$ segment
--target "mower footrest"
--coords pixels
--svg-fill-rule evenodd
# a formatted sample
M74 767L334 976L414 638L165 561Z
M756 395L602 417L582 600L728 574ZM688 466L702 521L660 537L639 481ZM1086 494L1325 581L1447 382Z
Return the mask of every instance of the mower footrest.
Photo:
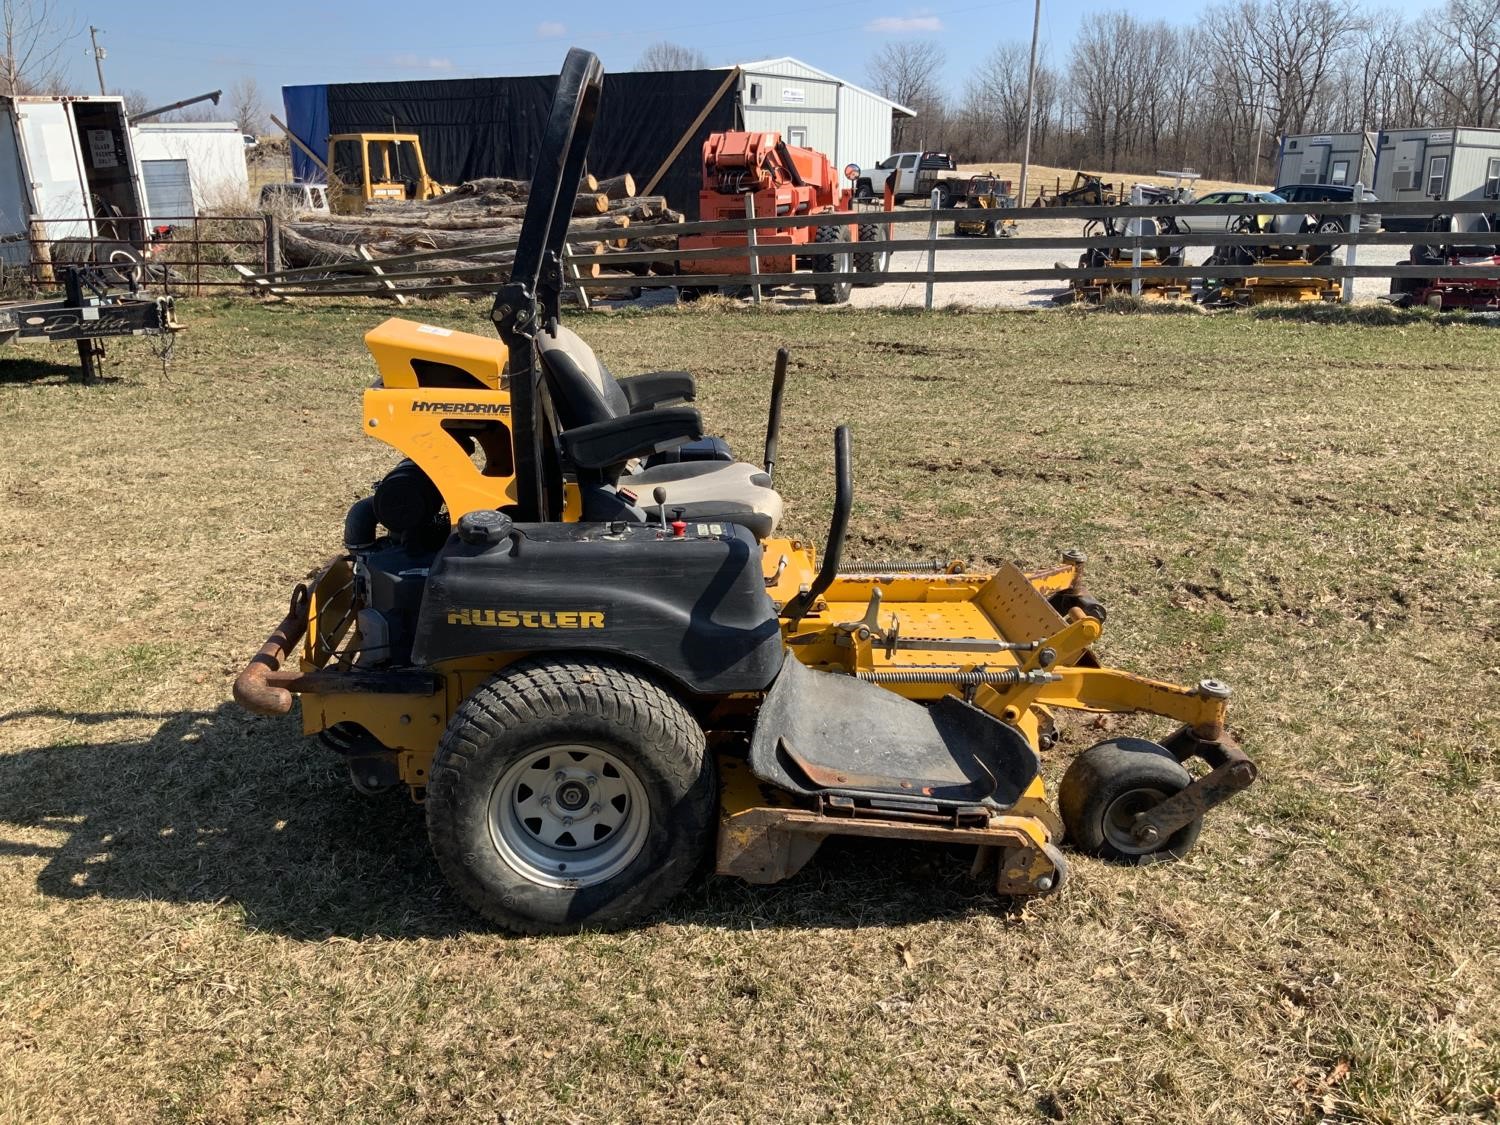
M802 796L840 795L871 808L878 802L900 804L890 812L938 812L991 799L1004 809L1018 800L1039 772L1038 758L1018 731L955 697L946 697L926 707L849 675L814 671L789 654L759 713L750 749L750 770L760 780Z

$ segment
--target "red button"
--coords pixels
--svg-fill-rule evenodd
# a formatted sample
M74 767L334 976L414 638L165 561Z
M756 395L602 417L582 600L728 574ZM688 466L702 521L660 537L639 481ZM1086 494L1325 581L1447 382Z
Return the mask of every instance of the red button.
M687 525L685 521L678 520L672 522L671 527L676 538L681 538L685 537Z

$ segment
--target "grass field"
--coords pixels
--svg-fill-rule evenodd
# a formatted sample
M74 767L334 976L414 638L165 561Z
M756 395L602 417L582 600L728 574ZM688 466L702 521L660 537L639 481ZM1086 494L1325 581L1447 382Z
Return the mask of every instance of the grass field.
M698 371L704 415L742 451L757 450L774 346L794 351L778 484L793 501L790 529L820 539L831 503L831 427L853 423L857 485L853 556L932 554L1046 563L1068 545L1090 551L1092 588L1111 608L1101 650L1111 664L1188 683L1215 674L1236 686L1232 728L1262 767L1262 782L1213 817L1189 860L1135 871L1078 858L1066 893L1014 914L966 878L966 857L916 849L830 847L793 882L769 889L709 880L650 926L621 934L519 940L482 929L447 892L427 851L420 810L403 797L361 798L292 720L254 720L226 703L230 678L283 612L289 586L336 546L344 510L393 460L358 431L358 392L373 374L358 337L386 313L375 306L271 307L208 300L186 303L176 365L164 375L144 346L125 351L117 383L83 389L44 363L0 368L0 1120L971 1121L1492 1121L1500 1111L1500 606L1497 602L1500 332L1410 318L1382 327L1255 318L1046 313L677 312L572 318L618 371L684 366ZM1053 778L1105 725L1073 722L1046 767ZM485 332L481 305L442 305L419 315Z

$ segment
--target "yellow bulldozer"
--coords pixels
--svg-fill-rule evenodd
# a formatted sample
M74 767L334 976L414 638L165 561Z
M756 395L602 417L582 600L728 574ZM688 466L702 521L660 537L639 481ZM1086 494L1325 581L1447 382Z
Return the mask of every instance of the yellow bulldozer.
M331 135L328 140L329 203L332 211L341 214L359 214L372 202L422 201L441 195L451 188L436 182L428 173L420 139L415 133L351 133Z

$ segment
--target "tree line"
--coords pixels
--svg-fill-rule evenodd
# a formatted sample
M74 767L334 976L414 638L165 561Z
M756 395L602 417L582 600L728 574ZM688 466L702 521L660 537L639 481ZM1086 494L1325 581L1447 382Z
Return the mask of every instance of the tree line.
M1031 157L1037 163L1120 171L1191 168L1214 178L1263 183L1272 176L1280 135L1430 126L1500 127L1500 0L1452 0L1408 18L1398 11L1371 11L1350 0L1245 0L1212 4L1188 27L1141 19L1122 10L1086 14L1065 61L1037 59ZM928 41L890 43L870 61L870 79L879 92L918 111L916 119L896 119L893 148L945 149L962 162L1020 159L1025 126L1030 42L1000 43L954 95L942 48Z

